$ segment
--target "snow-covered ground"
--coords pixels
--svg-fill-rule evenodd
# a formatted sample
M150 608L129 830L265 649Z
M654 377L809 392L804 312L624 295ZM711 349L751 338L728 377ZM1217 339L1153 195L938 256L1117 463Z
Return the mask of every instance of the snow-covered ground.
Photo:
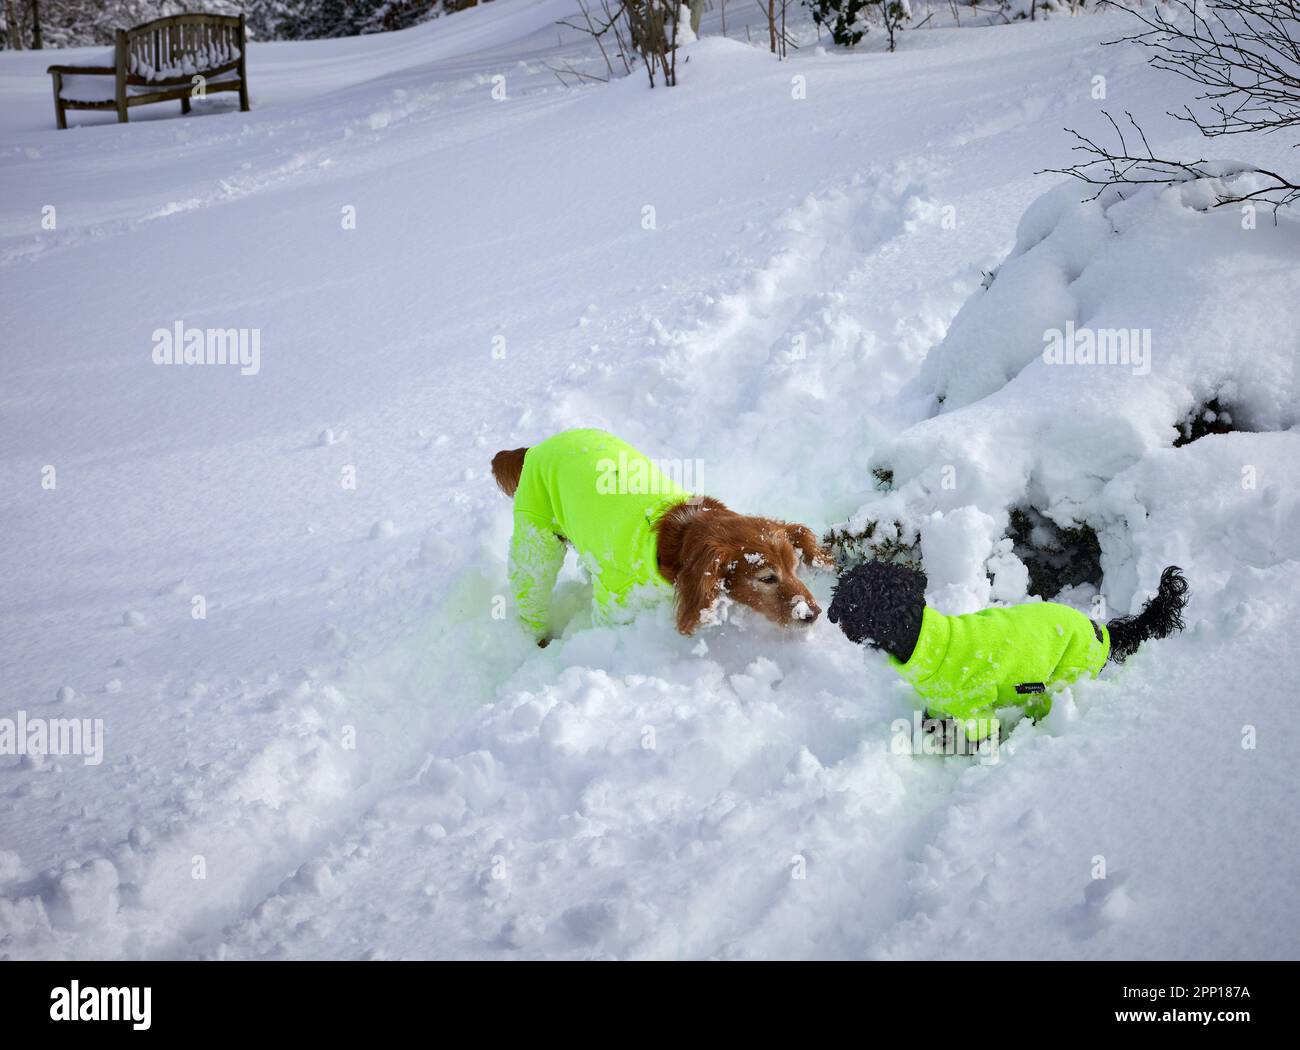
M1295 957L1299 943L1300 808L1293 763L1300 604L1296 334L1300 329L1300 228L1292 214L1243 230L1237 212L1205 211L1206 186L1078 206L1082 191L1034 170L1068 162L1067 125L1098 132L1102 106L1139 117L1157 149L1196 156L1215 151L1166 116L1190 91L1131 50L1099 45L1125 28L1116 15L903 33L901 52L828 53L806 45L784 63L745 43L744 14L710 15L674 90L649 90L642 76L565 88L551 69L603 69L588 41L558 26L571 0L499 0L400 34L250 48L251 113L218 96L179 120L176 103L134 111L130 126L85 113L55 132L45 54L0 54L0 527L0 718L103 720L103 759L0 756L0 957ZM921 539L935 602L952 612L1025 596L1023 570L1001 539L1014 506L1097 529L1111 614L1138 604L1164 564L1181 563L1195 588L1187 632L1072 690L1041 725L1019 724L995 763L893 753L891 724L913 707L905 686L823 620L797 638L743 616L686 640L664 610L623 628L592 628L576 569L563 582L564 637L540 651L497 608L511 515L486 470L491 455L573 425L607 426L655 457L703 462L703 489L740 509L828 526L876 521ZM1150 370L1045 364L1042 329L1067 323L1150 329ZM256 330L259 367L155 365L154 331L176 326ZM1240 430L1171 448L1179 418L1216 395ZM1235 139L1228 155L1282 171L1294 161L1289 141Z

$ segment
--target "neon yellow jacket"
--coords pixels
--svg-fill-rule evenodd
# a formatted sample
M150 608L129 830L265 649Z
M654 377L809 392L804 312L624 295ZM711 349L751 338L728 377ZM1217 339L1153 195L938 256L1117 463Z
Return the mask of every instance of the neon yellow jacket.
M1051 687L1098 674L1108 657L1110 646L1108 629L1062 603L1037 602L948 617L926 606L916 648L905 664L890 656L891 661L924 699L930 712L963 721L968 738L978 739L989 734L996 709L1007 706L1023 706L1032 717L1043 717L1051 708Z
M539 638L548 630L551 592L564 558L564 538L573 544L592 579L598 618L617 618L617 610L630 606L634 593L661 598L672 589L658 571L657 538L651 522L666 508L689 498L691 494L660 472L651 460L625 442L601 430L580 429L561 432L528 449L514 500L514 526L508 574L520 618Z

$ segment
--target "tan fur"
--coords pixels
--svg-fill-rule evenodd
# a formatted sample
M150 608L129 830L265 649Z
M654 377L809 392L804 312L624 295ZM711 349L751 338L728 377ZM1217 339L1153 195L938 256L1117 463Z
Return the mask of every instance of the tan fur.
M524 448L500 451L492 458L491 469L496 483L507 497L513 498L519 483L524 463L525 455L528 449Z
M737 514L715 499L709 497L671 507L658 520L660 573L675 587L677 628L682 634L691 635L701 623L701 615L724 594L782 626L811 624L820 613L820 606L798 576L798 565L827 567L832 563L807 527L772 519ZM794 611L801 602L808 608L805 619L797 619Z

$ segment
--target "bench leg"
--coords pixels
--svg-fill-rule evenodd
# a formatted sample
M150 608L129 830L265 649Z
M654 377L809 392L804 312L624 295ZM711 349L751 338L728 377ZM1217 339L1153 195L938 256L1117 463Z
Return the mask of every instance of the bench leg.
M53 82L54 100L56 112L56 125L58 129L67 129L66 112L61 96L62 82L62 74L58 73L52 73Z
M128 123L128 116L127 85L126 80L128 65L128 41L126 31L120 28L115 32L115 94L118 123Z
M181 99L181 108L182 114L189 114L191 110L191 105L190 98L187 96Z

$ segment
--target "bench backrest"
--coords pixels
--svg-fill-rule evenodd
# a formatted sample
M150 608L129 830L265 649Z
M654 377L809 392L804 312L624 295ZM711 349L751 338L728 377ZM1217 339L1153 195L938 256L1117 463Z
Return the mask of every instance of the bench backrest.
M119 49L125 48L126 68L128 80L153 84L188 83L194 73L210 74L235 68L241 62L244 43L243 17L208 14L179 14L158 19L119 33Z

